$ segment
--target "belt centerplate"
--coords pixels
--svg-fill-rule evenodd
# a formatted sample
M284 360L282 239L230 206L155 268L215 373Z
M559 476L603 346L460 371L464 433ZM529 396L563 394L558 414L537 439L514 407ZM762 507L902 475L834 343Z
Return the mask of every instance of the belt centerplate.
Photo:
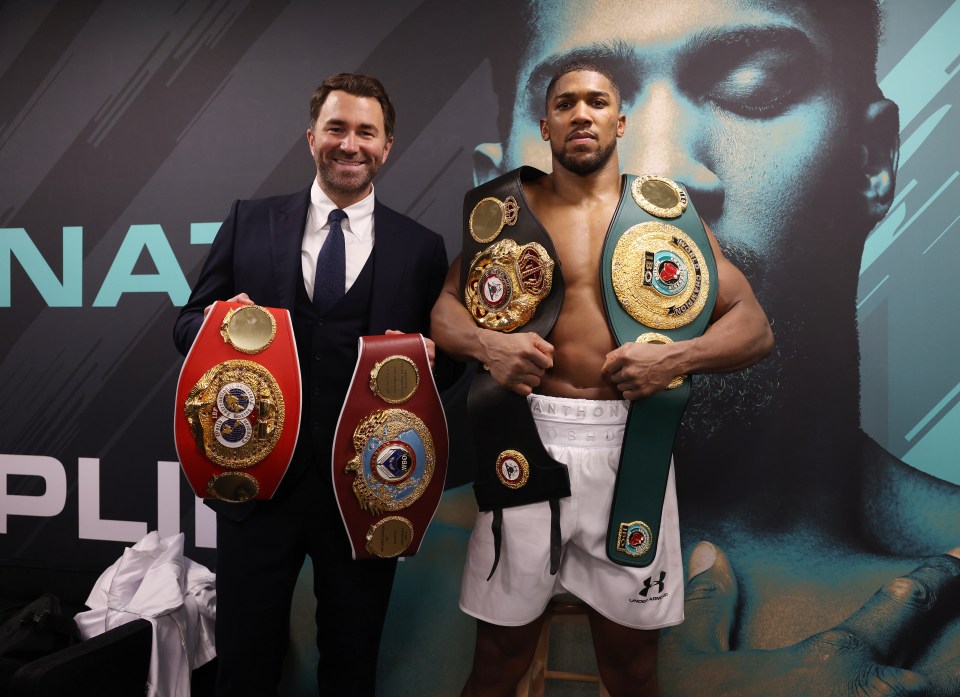
M478 325L487 329L510 332L528 323L539 305L551 292L555 263L543 245L533 241L522 245L510 238L503 238L477 253L471 261L464 292L464 303Z

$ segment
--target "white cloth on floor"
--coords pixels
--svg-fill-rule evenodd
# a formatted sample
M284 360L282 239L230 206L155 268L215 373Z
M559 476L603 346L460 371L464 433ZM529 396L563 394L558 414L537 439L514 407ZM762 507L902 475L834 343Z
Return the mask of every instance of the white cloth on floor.
M184 537L182 533L161 539L154 530L130 548L125 549L123 556L101 575L86 601L89 609L74 616L84 640L139 618L147 619L153 626L153 644L147 686L147 697L189 697L191 671L215 658L214 629L216 610L215 573L183 556Z

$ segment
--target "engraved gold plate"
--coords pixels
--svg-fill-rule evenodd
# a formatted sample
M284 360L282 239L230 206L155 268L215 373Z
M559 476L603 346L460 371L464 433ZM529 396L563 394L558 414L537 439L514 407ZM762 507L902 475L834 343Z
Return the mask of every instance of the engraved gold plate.
M256 354L267 348L273 341L276 335L276 320L270 312L261 307L254 305L249 305L231 309L224 317L220 330L224 340L240 352L247 354Z
M238 503L253 499L259 492L259 484L255 478L244 472L227 472L211 476L207 486L207 493L215 498L226 501Z
M411 522L402 516L389 516L371 525L365 537L366 541L365 547L368 552L378 557L387 558L395 557L403 553L409 546L413 539L413 527Z
M523 487L529 480L530 469L528 461L523 454L515 450L505 450L498 456L496 464L497 475L502 484L512 489L518 489Z
M672 180L654 175L647 175L635 178L631 187L631 193L637 205L650 214L662 218L670 219L678 217L683 214L687 206L687 195L684 189Z
M674 226L659 222L647 222L630 227L618 241L613 253L611 273L614 292L625 311L638 322L653 329L673 329L686 326L698 316L706 304L711 278L704 258L695 242L686 234Z
M473 239L482 244L490 243L498 236L505 224L512 226L516 224L519 212L519 205L514 197L510 196L503 201L493 197L484 198L475 205L471 213L468 223L468 228Z
M631 556L638 557L649 551L652 545L652 532L649 526L644 522L639 520L627 523L621 523L619 527L617 546L617 550Z
M353 445L356 454L346 465L345 472L356 475L352 487L361 509L376 515L405 508L420 498L431 481L436 465L435 449L431 433L421 419L409 411L394 408L373 412L362 419L354 430Z
M282 434L285 412L283 397L276 379L266 368L252 361L237 359L223 362L208 370L190 391L184 405L184 411L198 449L203 455L216 464L230 469L247 468L263 460L273 449Z
M370 388L374 395L391 404L398 404L407 401L415 392L419 383L419 372L413 360L403 355L393 355L375 364L370 375Z
M673 343L672 339L665 335L653 332L648 332L638 337L635 342L642 343L665 344ZM671 380L665 389L674 389L682 385L688 375L679 375Z
M477 324L485 328L508 332L524 325L532 318L540 302L549 295L552 285L553 271L555 264L543 246L535 242L519 246L514 240L506 238L499 241L477 254L472 261L464 291L464 302Z

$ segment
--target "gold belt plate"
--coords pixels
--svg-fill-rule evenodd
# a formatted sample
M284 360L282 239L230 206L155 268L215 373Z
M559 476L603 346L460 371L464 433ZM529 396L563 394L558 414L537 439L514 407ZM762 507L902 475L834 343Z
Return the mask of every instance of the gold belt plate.
M364 417L356 426L353 437L354 457L346 464L345 473L356 475L352 487L361 509L375 515L406 508L420 498L431 481L436 465L436 453L431 433L424 422L413 413L403 409L393 408L375 411Z
M477 324L488 329L509 332L527 323L533 316L539 303L548 296L552 287L553 270L555 263L543 246L535 242L520 245L512 239L504 238L478 253L471 262L464 291L464 302Z
M654 221L632 226L622 235L613 252L611 273L614 292L623 309L638 322L653 329L674 329L685 326L694 320L703 309L708 298L711 280L704 257L696 243L684 232L670 224Z
M240 359L225 361L209 369L190 391L184 405L184 411L198 449L210 460L221 467L236 469L251 467L266 458L276 445L282 432L285 414L284 400L277 381L267 369L255 362Z

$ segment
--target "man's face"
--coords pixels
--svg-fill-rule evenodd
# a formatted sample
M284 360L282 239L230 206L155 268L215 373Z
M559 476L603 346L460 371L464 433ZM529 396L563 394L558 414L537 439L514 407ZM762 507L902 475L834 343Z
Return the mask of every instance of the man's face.
M623 135L624 119L619 113L619 106L615 89L606 76L592 71L573 71L562 76L555 84L546 101L546 116L539 121L542 140L549 141L553 160L564 168L576 174L587 175L599 170L609 161L617 146L617 138Z
M536 20L538 28L521 64L511 131L504 145L504 170L526 163L548 170L550 153L538 142L537 117L547 80L557 64L581 55L600 60L611 69L621 90L627 130L618 150L622 170L639 174L661 174L685 183L699 212L715 232L726 250L744 265L761 259L765 267L789 253L792 234L817 234L795 226L810 208L822 205L821 192L848 185L837 166L851 154L845 129L848 120L836 81L828 70L832 52L813 20L791 2L780 8L765 2L677 0L667 3L650 0L632 3L628 8L611 0L553 5Z
M348 205L361 199L369 193L372 179L386 159L393 141L386 137L381 106L375 98L355 96L339 90L330 93L324 102L313 126L307 133L308 142L316 164L318 181L322 189L338 204Z

